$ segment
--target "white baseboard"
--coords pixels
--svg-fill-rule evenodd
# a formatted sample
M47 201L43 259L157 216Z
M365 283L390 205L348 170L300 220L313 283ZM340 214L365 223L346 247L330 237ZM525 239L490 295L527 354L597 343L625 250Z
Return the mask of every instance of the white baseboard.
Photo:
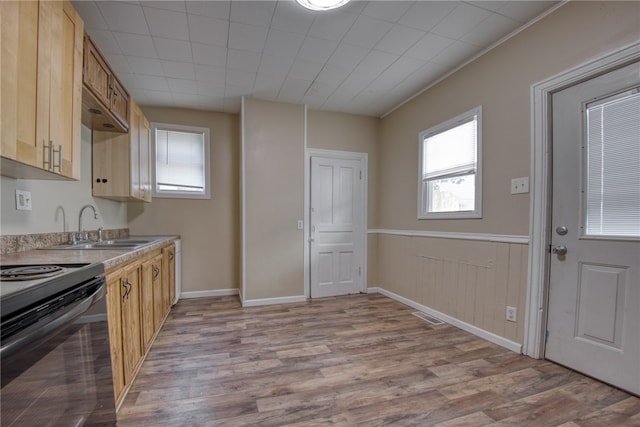
M428 307L406 298L380 287L373 288L369 288L369 293L374 293L373 290L374 289L379 293L411 307L445 321L447 323L501 346L517 353L522 353L522 344L517 343L495 334L450 316Z
M379 287L368 287L366 291L367 294L379 293Z
M267 305L282 304L300 302L304 302L308 299L304 294L299 296L280 297L272 298L246 300L246 299L242 301L242 306L245 307L260 306Z
M216 297L223 296L238 295L239 291L237 288L233 288L229 289L223 289L202 291L198 291L182 292L180 295L180 299L202 298L205 297Z

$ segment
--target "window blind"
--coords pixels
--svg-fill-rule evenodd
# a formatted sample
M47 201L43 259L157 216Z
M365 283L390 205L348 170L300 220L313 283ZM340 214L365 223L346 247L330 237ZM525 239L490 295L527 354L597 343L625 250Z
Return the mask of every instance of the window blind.
M473 118L465 123L459 124L450 129L432 136L425 137L424 141L423 158L423 179L430 179L436 177L440 177L453 176L472 173L476 172L477 154L476 144L477 138L477 116L473 116Z
M197 133L174 131L157 129L156 134L156 180L159 190L203 192L205 183L205 164L204 159L205 151L203 134Z
M631 91L589 104L586 110L586 174L586 215L585 234L595 236L640 237L640 95L637 88Z

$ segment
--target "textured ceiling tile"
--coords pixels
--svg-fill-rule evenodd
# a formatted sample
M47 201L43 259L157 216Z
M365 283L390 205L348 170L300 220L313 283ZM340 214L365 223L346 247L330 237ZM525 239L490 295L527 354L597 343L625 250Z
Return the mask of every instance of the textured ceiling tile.
M391 28L392 24L388 22L375 19L364 16L360 16L345 36L343 40L344 42L368 48L374 47L377 43Z
M151 7L161 9L174 11L181 12L186 12L185 1L173 1L163 0L159 1L145 0L142 4L145 7Z
M458 39L468 32L470 28L474 28L481 22L490 16L491 12L479 8L468 4L460 4L448 15L439 23L431 29L431 32L446 37L454 39Z
M82 17L86 29L108 29L107 24L102 15L96 3L92 2L78 1L73 1L72 3L74 7Z
M171 39L154 38L154 43L160 59L180 61L193 61L190 42Z
M358 46L350 45L345 43L341 43L334 52L327 62L328 64L350 69L355 68L369 52L371 50Z
M229 49L227 57L227 66L229 69L238 70L249 71L255 73L257 72L260 62L261 58L261 54L253 52L236 50L234 49Z
M316 61L317 62L326 62L336 49L338 42L319 38L307 37L302 45L298 54L298 58Z
M209 45L197 43L192 43L191 46L194 62L197 64L213 65L222 67L226 67L227 47L216 45Z
M121 52L120 46L116 40L115 35L116 33L104 30L92 30L90 33L90 37L98 47L100 51L104 54L108 54L113 53L117 54Z
M270 1L265 0L261 1L232 1L231 6L230 21L249 25L269 27L275 9L276 3L275 1Z
M186 1L187 11L189 14L198 15L205 17L216 18L225 20L229 20L230 8L230 2L222 1Z
M519 22L498 14L493 14L483 21L476 27L462 37L461 40L478 46L487 47L494 43L498 40L507 35L520 26Z
M168 77L195 80L195 70L193 62L183 62L162 60L161 62L162 68L164 72L165 77Z
M149 32L142 7L126 3L104 2L98 2L97 4L101 12L104 19L108 26L109 30L137 34L149 34Z
M419 29L425 31L429 31L451 12L459 2L455 1L428 1L424 2L418 1L413 4L405 14L398 22L400 24Z
M154 36L184 40L189 40L189 31L186 14L178 12L154 8L144 7L144 12L151 34Z
M410 49L405 54L405 56L411 57L425 61L425 62L435 56L454 42L454 40L430 33L428 33Z
M271 24L271 28L283 31L296 33L306 35L312 25L314 18L314 13L303 8L293 1L279 1L277 5Z
M147 35L143 35L123 33L114 33L118 45L122 54L129 56L139 56L143 57L156 58L157 56L152 37Z
M375 49L390 53L402 54L426 34L423 31L399 25L395 25L382 39L375 47Z
M151 75L160 76L164 76L164 73L161 64L160 60L152 58L146 58L133 56L125 57L130 66L131 71L136 74Z
M341 40L352 26L358 17L357 15L335 11L324 15L317 15L309 31L308 36L323 38L330 40Z
M376 115L387 112L420 90L557 3L546 1L352 1L341 9L322 13L308 11L290 0L274 1L96 1L88 0L73 2L85 22L86 31L105 55L126 87L144 103L156 105L178 105L190 108L216 108L228 111L239 107L240 95L255 96L264 99L308 103L313 108Z
M223 67L218 67L207 65L195 64L195 72L196 80L209 83L215 83L224 85L226 78L226 69Z
M411 6L413 2L405 1L375 1L371 2L368 2L367 6L363 9L362 14L371 17L386 21L395 22L402 17Z
M190 32L190 40L193 42L197 42L205 44L210 44L227 46L228 38L229 22L224 20L194 15L188 15L189 28Z
M234 49L251 51L261 53L264 49L268 32L268 28L243 24L242 23L230 22L228 47Z
M295 57L305 39L304 35L272 29L269 32L263 52L269 55L274 55L288 57Z

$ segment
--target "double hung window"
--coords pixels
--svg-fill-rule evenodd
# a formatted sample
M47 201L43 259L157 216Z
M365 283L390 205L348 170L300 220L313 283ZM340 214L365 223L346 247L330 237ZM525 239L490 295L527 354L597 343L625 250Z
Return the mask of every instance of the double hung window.
M461 115L424 131L419 134L419 156L418 219L441 218L479 218L482 214L481 208L482 172L481 164L482 142L482 111L480 106Z
M153 197L210 199L209 140L209 128L204 128L157 123L152 123L152 133L154 153L154 168Z

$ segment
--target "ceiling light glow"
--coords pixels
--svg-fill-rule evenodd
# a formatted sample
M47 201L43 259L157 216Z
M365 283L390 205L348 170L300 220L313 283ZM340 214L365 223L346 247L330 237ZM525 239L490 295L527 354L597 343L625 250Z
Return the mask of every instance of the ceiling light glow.
M318 11L324 11L333 9L338 8L344 5L351 0L296 0L297 3L306 8L311 10Z

